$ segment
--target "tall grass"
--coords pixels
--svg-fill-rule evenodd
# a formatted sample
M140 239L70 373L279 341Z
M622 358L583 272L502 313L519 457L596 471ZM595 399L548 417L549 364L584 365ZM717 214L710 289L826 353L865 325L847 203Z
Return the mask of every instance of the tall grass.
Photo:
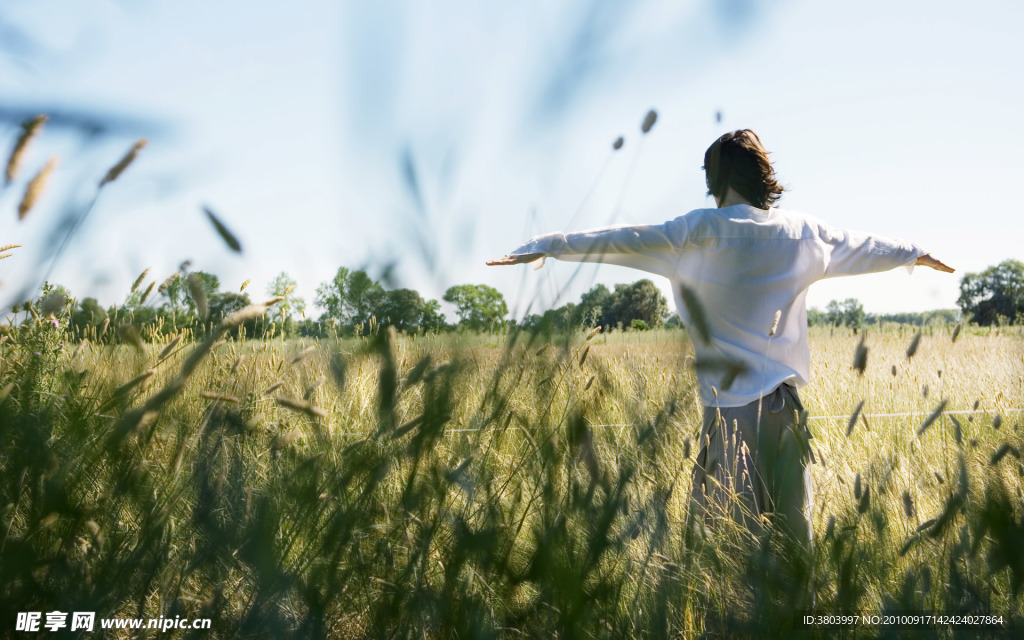
M66 309L7 328L0 367L0 620L13 621L18 611L79 610L106 616L211 618L213 637L463 638L468 637L695 637L707 627L729 636L790 637L829 635L824 629L795 627L795 612L917 610L991 612L1020 625L1024 538L1018 409L1024 396L1024 348L1019 327L992 333L965 330L954 343L947 329L931 329L908 359L913 334L896 328L869 334L863 375L851 366L859 336L813 333L814 383L802 393L815 437L815 539L812 551L790 548L769 528L760 538L725 523L708 530L689 521L687 501L701 415L689 344L681 333L658 332L546 338L514 332L499 338L399 337L390 332L348 341L245 340L221 329L203 340L187 336L165 354L167 336L147 330L148 347L66 343ZM870 638L893 631L863 626L849 633ZM861 398L866 404L848 437L849 417ZM943 409L920 435L920 427L943 401Z

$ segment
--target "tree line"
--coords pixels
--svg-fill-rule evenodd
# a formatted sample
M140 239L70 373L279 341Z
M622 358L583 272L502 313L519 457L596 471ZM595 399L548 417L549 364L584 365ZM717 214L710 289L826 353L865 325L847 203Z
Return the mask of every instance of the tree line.
M312 302L323 311L315 318L307 317L308 303L294 292L298 283L283 271L268 283L266 295L281 298L270 316L242 328L249 337L338 337L364 335L389 327L406 334L439 333L453 331L494 332L513 325L503 294L486 284L465 284L449 287L440 300L424 299L417 291L406 288L388 288L364 271L340 267L332 278L318 285ZM138 277L123 303L103 308L95 298L87 297L69 307L70 330L81 336L103 334L109 327L135 326L138 331L172 333L188 327L197 332L253 302L244 284L238 291L223 291L218 276L201 271L189 271L187 264L157 287L155 281L143 288L148 270ZM857 299L830 302L824 310L811 308L808 312L808 325L861 327L886 321L919 325L968 321L982 325L1024 323L1024 263L1009 259L980 273L965 274L961 282L960 308L902 314L867 314ZM679 317L669 312L668 302L651 280L643 279L629 284L595 285L576 302L524 317L518 324L526 330L553 333L593 327L624 330L637 330L680 325ZM458 321L451 323L441 310L441 300L453 305ZM64 287L49 286L46 291L63 293L70 301L72 295ZM31 303L14 306L15 315L32 310Z

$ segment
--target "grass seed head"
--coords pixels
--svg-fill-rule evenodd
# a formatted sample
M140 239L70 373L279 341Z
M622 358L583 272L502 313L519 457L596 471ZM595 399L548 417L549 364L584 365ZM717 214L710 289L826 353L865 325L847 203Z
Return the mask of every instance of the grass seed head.
M242 253L242 248L240 243L236 237L222 222L213 212L210 208L204 206L203 210L215 228L217 232L228 246L232 250L237 253Z
M624 139L621 135L614 141L612 146L613 150L617 151L623 147L624 143Z
M284 381L278 381L263 391L264 395L269 395L273 393L284 385Z
M913 499L909 493L910 492L905 491L902 496L903 510L907 519L911 519L915 517L916 513L915 505Z
M312 345L304 349L292 359L290 365L293 366L299 363L316 350L316 345Z
M589 343L583 350L579 358L578 364L581 368L583 366L587 358L590 348Z
M703 307L696 295L690 288L684 285L680 285L680 293L691 322L696 330L701 341L705 343L710 343L710 331Z
M777 330L778 326L781 316L781 310L777 310L774 315L773 321L769 333L769 337L774 336Z
M642 123L641 130L643 134L647 134L653 127L656 122L657 118L657 113L654 109L650 109L647 113Z
M853 368L858 372L858 375L863 375L866 368L868 353L868 348L865 344L865 336L862 337L856 348L854 356Z
M962 425L958 419L954 416L950 414L950 418L954 425L954 437L957 445L962 445L963 441Z
M144 304L152 292L156 285L156 281L152 281L143 293L140 299L139 304Z
M279 450L288 447L293 442L301 436L301 431L294 429L282 434L276 436L272 444L272 448L275 450Z
M947 400L944 399L928 417L917 430L917 435L920 436L940 417L947 404Z
M870 508L871 492L871 486L865 486L858 505L858 512L862 514L867 512Z
M208 304L207 295L202 285L202 277L197 273L193 273L188 276L187 283L189 291L196 306L197 313L201 318L206 319L208 315Z
M922 336L922 332L918 331L915 335L911 342L906 351L906 355L908 359L912 358L915 354L919 346Z
M229 330L251 321L255 320L263 316L266 312L266 306L258 304L256 305L250 305L233 313L224 319L220 325L222 330Z
M322 385L326 378L325 376L321 375L319 378L308 386L307 387L303 395L304 400L310 401L318 388Z
M147 141L144 137L135 142L133 146L123 158L108 171L99 184L101 188L107 184L116 180L136 158L139 152L146 146Z
M279 396L274 399L279 405L294 411L305 414L311 417L327 418L327 414L324 410L314 406L307 402L284 396Z
M865 400L862 399L858 404L855 409L848 423L846 433L847 438L851 435L865 403Z
M242 401L236 396L210 391L200 391L200 396L204 398L233 404L238 404Z
M127 323L122 323L118 329L118 333L125 342L135 347L140 353L145 354L147 351L146 345L140 334L135 326Z
M158 355L158 361L161 361L165 359L171 354L181 341L184 336L180 333L169 342L161 350Z
M130 293L135 293L138 289L141 284L150 271L150 267L147 267L137 278L131 286Z
M1020 453L1018 449L1009 443L1004 443L993 455L990 461L990 465L993 466L997 465L1007 454L1012 454L1015 458L1020 459Z
M241 292L245 290L247 286L251 283L251 279L246 279L242 284L240 287L239 291Z
M28 184L23 197L19 205L18 212L19 220L23 220L35 205L41 196L50 178L58 163L58 156L53 156L48 162L32 179Z
M179 272L175 272L159 285L158 289L158 293L163 294L179 276L180 274Z
M15 179L19 171L22 160L30 143L41 131L44 125L48 119L48 115L38 115L33 118L22 123L21 127L22 129L9 157L6 167L5 176L6 183L9 184Z

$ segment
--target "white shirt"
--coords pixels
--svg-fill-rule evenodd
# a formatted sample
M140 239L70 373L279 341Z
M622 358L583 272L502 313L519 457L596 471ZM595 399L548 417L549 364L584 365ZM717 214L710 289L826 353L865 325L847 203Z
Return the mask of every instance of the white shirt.
M677 311L693 340L697 361L697 376L704 406L735 407L753 402L787 382L801 388L809 379L810 356L807 336L806 297L809 285L824 278L884 271L905 265L911 271L916 259L928 252L908 242L832 228L811 216L775 208L763 210L742 203L719 209L698 209L660 225L614 226L567 234L558 232L537 236L510 254L540 253L562 260L609 263L638 269L666 277L671 281ZM709 341L702 341L700 327L682 292L690 290L689 305L702 309ZM769 336L777 311L780 317L774 336ZM727 370L741 368L729 385Z

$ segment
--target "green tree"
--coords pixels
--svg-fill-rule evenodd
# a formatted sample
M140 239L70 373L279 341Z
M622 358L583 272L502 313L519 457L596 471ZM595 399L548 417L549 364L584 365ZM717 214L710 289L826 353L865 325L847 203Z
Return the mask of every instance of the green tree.
M365 271L360 270L351 273L348 278L344 306L348 323L353 326L362 325L368 325L370 318L376 314L383 299L385 292L382 286L368 275Z
M407 333L415 333L419 328L423 319L424 301L418 292L404 288L395 290L386 291L380 303L377 314L380 323L385 326L393 326L395 330Z
M335 320L350 328L361 325L367 328L370 318L376 314L385 292L382 286L362 270L352 271L344 267L340 267L332 280L321 284L317 289L315 300L316 304L325 310L321 320Z
M614 296L607 286L599 283L582 295L580 303L575 307L573 321L578 326L590 327L599 326L614 326L617 322L614 311Z
M442 297L444 301L454 305L460 320L459 326L475 331L493 330L502 322L508 313L508 308L501 293L492 287L485 285L467 285L451 286Z
M300 314L304 317L306 301L295 292L297 282L286 273L282 271L270 281L267 287L267 294L273 297L281 296L285 299L276 305L275 309L285 336L291 336L295 334L296 330L295 314Z
M183 274L170 284L163 294L167 299L169 308L173 310L183 305L191 315L196 313L196 303L189 290L187 275ZM198 276L201 288L205 294L208 301L219 292L220 286L219 279L216 275L201 271L195 271L192 275Z
M834 300L830 301L826 308L824 315L824 322L833 326L846 326L854 328L859 328L864 324L866 316L861 303L857 299L849 298L841 302ZM821 313L815 310L815 316ZM808 314L810 319L812 314Z
M106 310L101 307L96 298L88 297L80 301L78 305L78 309L72 313L72 324L79 331L87 327L91 327L98 328L108 316Z
M251 300L247 293L227 292L218 292L209 297L209 316L211 321L218 322L233 313L252 304Z
M449 327L447 320L442 311L441 306L439 301L432 299L425 302L422 309L422 316L420 326L421 330L426 333L439 333L447 330Z
M668 312L667 301L655 284L650 279L643 279L631 284L619 284L615 286L612 304L616 324L620 324L624 329L632 326L634 320L642 320L650 328L661 327Z
M983 272L966 274L961 281L958 303L965 317L970 317L972 321L985 326L1007 321L1012 322L1024 322L1024 263L1017 260L1007 259L997 265L989 267Z
M307 302L294 291L298 283L286 273L282 271L271 280L267 287L268 296L275 297L279 296L285 299L276 305L278 311L285 319L294 319L294 314L304 314Z
M321 319L342 321L344 317L344 303L346 295L346 287L350 272L346 267L340 267L331 281L320 283L316 291L314 299L315 304L325 310Z
M550 309L541 314L532 314L524 317L520 324L523 329L532 332L538 332L547 336L564 334L582 325L579 321L578 307L573 303L568 303L556 309Z
M826 313L817 308L812 308L807 311L807 318L808 326L813 326L824 325L828 323L828 319Z

